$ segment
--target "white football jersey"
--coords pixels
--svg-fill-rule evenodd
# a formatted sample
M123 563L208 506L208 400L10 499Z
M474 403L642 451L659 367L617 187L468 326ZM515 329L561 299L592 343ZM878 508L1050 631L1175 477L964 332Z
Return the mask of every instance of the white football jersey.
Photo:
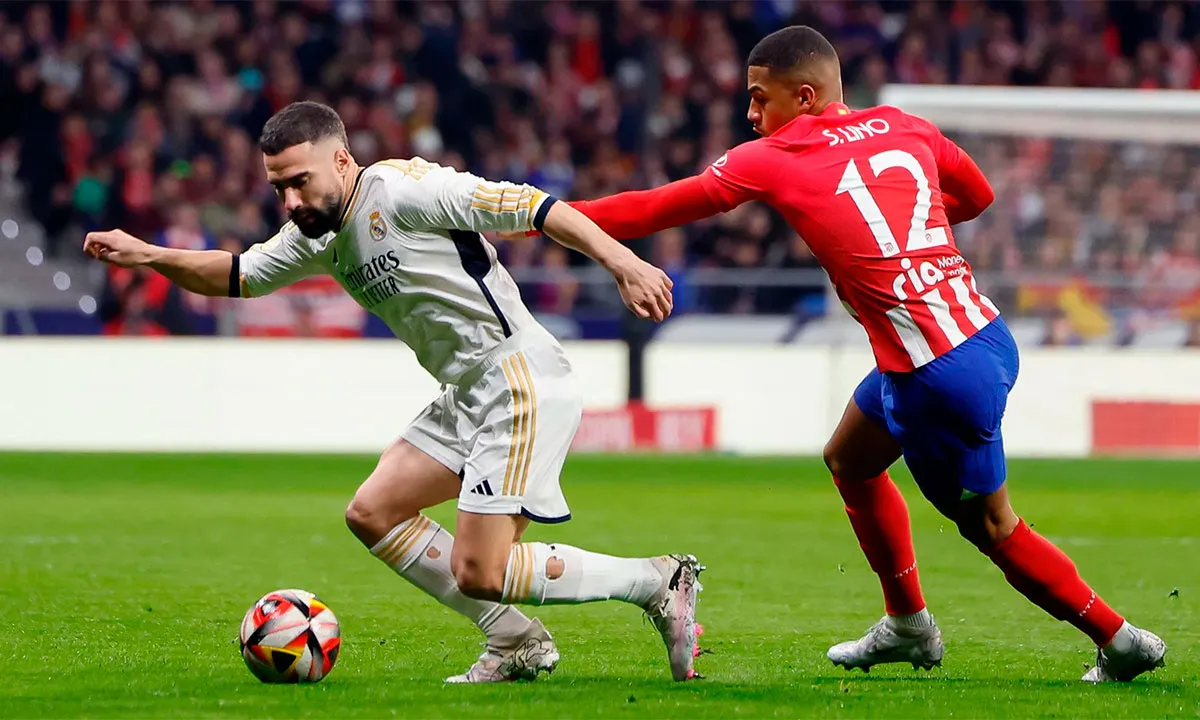
M421 365L441 383L452 385L514 333L531 328L544 331L523 303L515 281L497 259L495 248L479 233L489 231L522 231L539 228L554 199L529 185L489 181L415 158L383 161L361 170L342 215L340 229L316 239L305 237L293 223L287 223L272 239L249 248L239 259L241 297L259 297L310 275L330 273L360 305L383 320L415 353Z

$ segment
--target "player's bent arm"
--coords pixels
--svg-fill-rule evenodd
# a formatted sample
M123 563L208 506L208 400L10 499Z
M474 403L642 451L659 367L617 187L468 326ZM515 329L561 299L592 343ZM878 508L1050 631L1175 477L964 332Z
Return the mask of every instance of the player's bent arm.
M619 243L588 217L566 203L556 202L549 208L541 228L544 233L564 246L583 253L611 272L615 271L623 264L637 259L636 255L627 247Z
M939 177L948 220L952 225L971 220L977 217L995 201L995 194L989 182L973 160L959 148L959 156L951 163L939 167Z
M919 127L927 133L933 150L948 221L952 225L971 220L979 216L995 199L994 192L986 177L968 153L951 140L945 137L937 127L923 120L915 119Z
M986 178L974 161L962 148L945 136L936 125L920 117L906 114L907 122L924 137L933 154L948 221L952 225L971 220L979 216L995 199L994 192Z
M694 176L649 190L629 191L591 201L577 201L569 204L593 221L599 228L617 240L627 240L646 236L669 228L676 227L707 218L724 211L712 198L705 187L703 176Z
M583 214L563 202L554 202L549 205L541 229L556 242L585 254L606 268L616 280L619 291L627 307L638 316L660 322L670 315L673 305L671 290L673 283L663 271L643 261L628 248L607 234Z

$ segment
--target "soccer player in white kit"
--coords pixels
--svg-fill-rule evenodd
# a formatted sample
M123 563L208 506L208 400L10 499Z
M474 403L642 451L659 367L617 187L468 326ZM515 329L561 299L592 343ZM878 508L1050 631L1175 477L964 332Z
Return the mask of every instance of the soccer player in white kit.
M520 298L518 288L480 232L538 230L598 261L613 274L627 306L640 316L662 321L672 310L671 281L567 205L530 186L489 181L415 158L359 167L349 152L344 125L334 110L316 102L298 102L283 108L265 125L260 142L268 179L276 189L291 220L272 238L239 254L171 249L148 244L120 230L88 233L83 249L92 256L123 267L149 266L190 292L211 296L258 297L314 274L329 273L365 308L379 316L443 385L443 392L384 453L349 505L345 518L350 529L370 551L402 577L475 623L486 636L486 650L467 671L447 682L491 682L535 678L539 672L553 670L560 656L547 630L513 606L622 600L643 608L663 637L675 681L692 677L696 640L695 607L700 566L690 554L631 559L597 554L567 545L520 541L530 521L555 524L571 517L558 479L583 411L579 386L561 346L533 317ZM420 512L457 496L456 538Z

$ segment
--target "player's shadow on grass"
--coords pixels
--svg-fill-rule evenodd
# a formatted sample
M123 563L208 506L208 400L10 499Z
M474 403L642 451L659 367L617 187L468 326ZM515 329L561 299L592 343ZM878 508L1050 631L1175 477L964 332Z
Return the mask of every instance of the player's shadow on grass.
M1108 698L1144 698L1149 694L1175 694L1186 689L1186 684L1180 681L1161 682L1147 679L1128 684L1113 684L1107 689L1076 680L974 677L950 677L934 674L903 676L853 676L807 675L798 673L786 679L752 683L744 681L722 682L718 676L709 676L701 680L683 683L657 678L624 679L610 675L566 678L556 677L547 682L508 684L501 688L461 687L467 695L482 690L484 695L490 695L498 689L503 697L531 696L546 702L574 695L631 705L666 701L692 703L730 700L745 703L791 704L804 695L812 702L822 697L826 703L844 697L864 698L873 694L870 690L887 694L898 692L909 696L931 698L946 693L946 697L987 695L998 696L1016 691L1033 691L1032 697L1040 697L1040 693L1067 693L1066 697L1102 692Z
M1092 689L1092 685L1081 680L1061 679L1031 679L1016 677L1001 678L980 676L954 677L934 672L908 675L886 675L857 673L812 675L803 676L803 680L814 685L835 685L853 688L856 684L910 684L915 682L954 685L991 686L1010 689L1014 686L1033 687L1051 689ZM1190 686L1185 682L1177 680L1165 680L1149 677L1130 683L1106 683L1101 685L1116 688L1152 688L1156 690L1182 689Z

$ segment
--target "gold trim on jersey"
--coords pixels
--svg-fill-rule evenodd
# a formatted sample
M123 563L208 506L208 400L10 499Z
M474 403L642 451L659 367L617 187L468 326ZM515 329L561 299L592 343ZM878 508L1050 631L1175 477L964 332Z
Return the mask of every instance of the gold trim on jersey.
M519 352L514 355L504 359L501 364L513 397L514 411L509 453L502 493L507 496L523 496L526 490L536 431L536 395L523 353Z
M378 553L377 557L390 566L402 559L407 551L411 549L422 534L432 526L432 521L423 515L418 515L415 519Z
M377 165L385 165L399 170L407 176L411 177L416 180L420 180L432 169L436 167L434 164L416 156L410 159L387 159L379 161Z
M359 196L362 183L362 179L365 172L365 168L360 168L355 180L349 199L344 208L339 220L339 230L343 227L353 211L354 206Z
M495 213L517 212L523 209L529 211L532 207L532 202L536 196L537 191L528 186L498 186L485 182L478 185L473 194L472 209L477 209Z

